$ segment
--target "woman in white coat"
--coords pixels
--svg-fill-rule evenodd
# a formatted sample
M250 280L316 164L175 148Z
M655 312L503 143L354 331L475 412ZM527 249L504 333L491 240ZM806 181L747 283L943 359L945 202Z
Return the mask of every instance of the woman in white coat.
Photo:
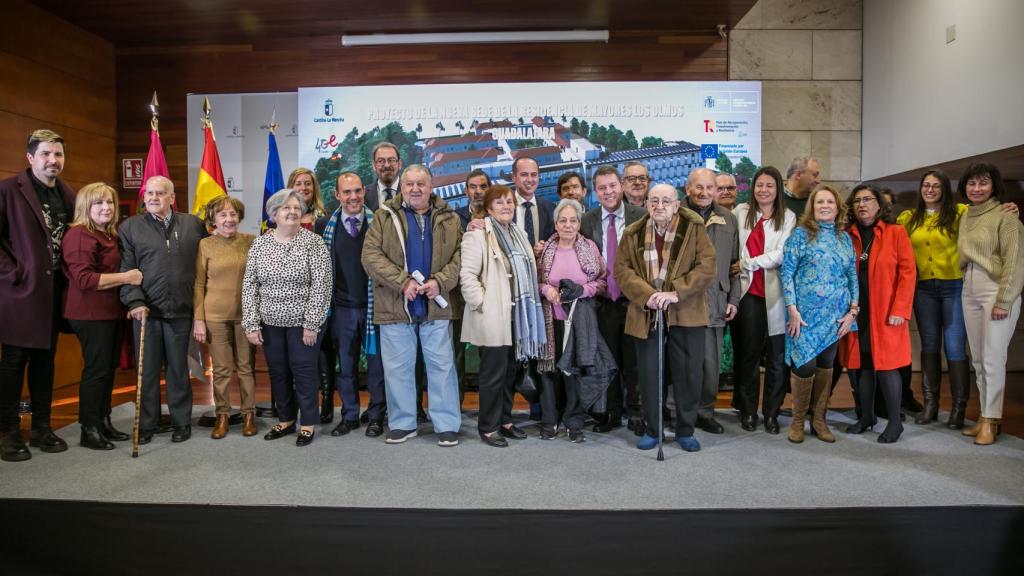
M779 434L778 413L786 394L788 377L784 358L785 344L784 339L786 318L779 273L785 242L795 227L796 216L785 208L782 176L776 168L767 165L756 172L749 201L736 207L734 212L739 224L741 298L736 316L731 325L735 359L735 373L734 406L739 410L742 429L750 431L756 430L758 400L761 395L759 362L767 348L767 361L761 406L765 430L771 434Z
M525 276L532 274L532 290L537 292L536 267L532 250L521 248L530 246L525 233L512 224L515 212L515 199L510 188L498 184L489 188L484 195L483 204L486 215L483 227L468 232L462 237L460 284L465 303L461 340L478 347L480 360L478 379L480 405L478 427L481 438L486 444L497 447L508 446L506 438L525 438L526 433L514 426L511 413L514 391L514 381L518 366L517 352L526 352L513 337L513 329L519 320L513 318L515 291L529 278L516 278L517 274ZM522 301L525 306L529 299Z

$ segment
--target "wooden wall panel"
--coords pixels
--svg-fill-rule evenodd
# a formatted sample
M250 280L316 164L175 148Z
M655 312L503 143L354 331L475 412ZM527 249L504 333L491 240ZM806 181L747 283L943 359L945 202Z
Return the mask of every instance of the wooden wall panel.
M727 43L714 34L679 31L626 31L613 31L609 44L522 44L502 45L341 48L338 35L309 38L273 38L251 44L135 47L117 50L118 155L141 156L148 149L149 117L146 107L154 90L158 90L161 104L161 139L168 149L184 150L188 122L198 122L198 118L185 118L186 94L292 91L307 86L542 81L647 81L727 79ZM168 154L169 168L180 192L178 202L185 202L187 170L185 154Z
M0 36L0 136L0 178L22 171L27 165L25 158L25 141L32 129L49 128L65 137L67 158L63 177L73 188L94 181L113 182L118 175L115 164L116 134L116 90L115 57L113 45L22 0L3 0L4 20L10 24Z

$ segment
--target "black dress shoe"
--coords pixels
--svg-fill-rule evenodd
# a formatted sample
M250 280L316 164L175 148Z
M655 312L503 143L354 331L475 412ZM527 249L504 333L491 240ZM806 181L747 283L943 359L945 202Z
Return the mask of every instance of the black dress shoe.
M109 414L102 421L99 427L99 431L107 440L114 441L126 441L131 440L131 436L118 430L113 426Z
M514 425L507 427L503 426L499 428L500 435L507 438L516 439L523 439L527 438L527 433Z
M191 434L191 428L190 424L185 426L175 427L171 439L173 443L180 443L186 441L190 438Z
M598 421L592 428L593 431L599 433L606 433L622 426L621 417L617 416L607 416L602 420Z
M373 438L381 436L383 433L383 424L382 420L373 420L368 423L365 433L366 436Z
M741 428L746 431L755 431L757 426L757 414L741 414L740 419Z
M847 427L845 433L858 435L863 433L872 429L873 425L870 425L859 421L854 424Z
M99 428L94 426L83 426L81 430L80 445L93 450L112 450L116 447L102 435Z
M557 431L555 427L551 426L542 425L540 429L540 440L553 440L557 435Z
M154 435L154 430L140 430L138 443L141 445L149 444L152 440Z
M642 417L636 416L631 416L627 421L627 428L633 432L637 436L643 436L646 432L646 424Z
M493 447L507 447L509 442L499 433L492 432L488 434L486 433L480 432L481 440L486 444Z
M779 434L780 429L777 417L772 416L764 418L764 428L767 433L775 435Z
M35 447L39 448L42 452L51 453L57 453L66 451L68 447L66 442L55 434L49 427L42 427L44 428L32 429L30 439L29 446Z
M12 462L24 461L31 458L31 453L21 437L20 431L12 431L3 435L2 439L0 439L0 460Z
M334 437L346 435L353 430L358 429L360 425L358 420L351 421L343 420L329 433Z
M296 432L296 426L294 421L289 426L283 426L278 424L271 428L264 436L264 440L274 440Z
M711 434L720 434L724 433L724 427L713 418L698 417L695 426Z
M295 442L296 446L302 447L307 446L312 443L315 434L315 430L300 430L297 437Z

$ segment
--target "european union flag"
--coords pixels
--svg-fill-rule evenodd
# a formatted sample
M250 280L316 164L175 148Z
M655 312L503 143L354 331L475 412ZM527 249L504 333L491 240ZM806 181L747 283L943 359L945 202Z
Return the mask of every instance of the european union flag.
M266 230L268 223L268 216L266 212L266 202L273 194L285 187L282 169L274 132L270 131L268 134L268 160L265 179L264 192L262 211L262 230Z
M718 149L719 148L718 144L701 144L701 160L713 159L717 159L719 154Z

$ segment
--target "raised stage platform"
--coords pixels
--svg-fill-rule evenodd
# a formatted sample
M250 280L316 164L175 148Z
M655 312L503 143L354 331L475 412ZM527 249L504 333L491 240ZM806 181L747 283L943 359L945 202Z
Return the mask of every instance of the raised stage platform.
M588 432L585 444L572 444L563 436L546 443L535 435L499 450L480 443L472 414L464 419L461 445L439 448L428 424L419 427L421 436L397 446L364 437L362 429L342 438L329 437L327 425L309 448L297 448L289 437L272 442L242 437L237 427L220 442L208 439L208 430L194 427L191 441L172 445L169 435L159 435L132 460L129 442L110 452L93 452L74 445L64 454L34 452L31 461L0 466L0 555L5 566L14 558L29 574L34 563L47 567L38 573L75 573L75 551L46 543L76 541L85 551L102 542L104 553L121 555L122 542L135 542L127 557L148 558L145 573L172 573L175 567L222 566L231 574L244 565L263 573L290 574L289 566L320 566L331 573L362 567L388 573L411 570L418 574L563 572L596 574L723 573L1021 574L1024 551L1024 440L1003 435L993 447L975 447L968 438L940 426L908 425L899 444L878 445L876 432L854 437L840 432L831 446L809 436L801 446L762 432L742 432L733 413L719 411L728 433L718 436L697 432L704 450L690 454L667 442L664 463L634 448L635 437L625 427L607 435ZM115 425L130 431L132 408L128 404L114 409ZM829 422L842 431L850 416L832 411ZM70 444L79 434L75 424L59 432ZM180 542L195 559L169 552Z

